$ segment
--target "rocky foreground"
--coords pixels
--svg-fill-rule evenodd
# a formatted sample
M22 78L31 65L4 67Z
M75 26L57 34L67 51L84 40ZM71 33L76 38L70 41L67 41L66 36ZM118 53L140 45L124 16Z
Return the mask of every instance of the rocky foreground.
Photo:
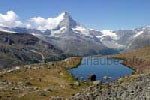
M104 84L97 82L93 82L93 86L91 86L80 93L78 93L68 99L73 100L150 100L150 75L145 75L141 74L139 77L134 80L135 81L129 82L121 83L121 81L110 83L102 83Z

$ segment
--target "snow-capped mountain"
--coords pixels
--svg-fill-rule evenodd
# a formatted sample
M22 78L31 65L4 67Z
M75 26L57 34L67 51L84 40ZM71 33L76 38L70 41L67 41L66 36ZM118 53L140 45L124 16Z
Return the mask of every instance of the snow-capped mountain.
M46 19L39 17L32 18L30 21L30 24L25 27L10 27L12 28L6 27L0 27L0 30L10 32L29 33L45 41L53 43L53 44L62 49L65 53L69 53L77 55L78 55L99 54L100 52L107 51L106 49L110 48L117 49L131 49L141 47L150 44L150 26L149 26L138 28L131 30L96 30L87 28L77 22L71 17L69 13L65 12L56 17L57 18L48 18Z
M65 52L65 53L70 54L81 56L85 55L96 54L100 54L104 49L108 49L107 47L103 45L101 41L95 36L91 30L86 28L79 24L74 20L72 18L67 12L65 12L61 14L58 17L54 18L49 18L47 19L52 21L47 24L50 25L52 25L52 27L50 26L48 28L46 24L44 27L43 27L39 25L38 26L34 28L24 27L14 27L10 29L14 31L14 32L25 33L29 33L47 42L53 43L55 45ZM32 19L32 21L34 20L36 19ZM52 23L53 22L55 23Z

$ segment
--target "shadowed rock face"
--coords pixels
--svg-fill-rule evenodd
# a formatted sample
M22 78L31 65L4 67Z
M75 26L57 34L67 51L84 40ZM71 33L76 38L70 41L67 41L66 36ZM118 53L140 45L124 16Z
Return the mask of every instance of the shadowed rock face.
M83 38L85 37L71 36L73 35L67 35L65 36L64 36L60 38L59 37L57 38L50 39L55 45L61 48L61 51L62 49L65 53L74 55L79 56L85 56L95 54L100 54L102 50L106 48L106 47L102 45L100 43L94 44L96 43L92 40L90 39L88 40Z
M65 56L62 51L56 48L55 47L55 46L49 43L43 41L32 35L24 33L10 33L0 32L0 68L10 67L11 66L21 64L28 64L32 63L39 62L45 59L53 60L57 60L62 58L65 57Z

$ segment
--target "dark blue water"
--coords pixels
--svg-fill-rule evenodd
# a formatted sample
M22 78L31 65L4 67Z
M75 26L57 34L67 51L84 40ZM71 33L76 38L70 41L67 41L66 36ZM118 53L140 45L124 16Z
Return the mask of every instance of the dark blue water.
M84 57L82 60L81 64L77 67L79 68L74 68L69 70L69 72L71 72L75 78L77 78L81 80L87 81L88 80L88 76L94 74L96 75L96 80L99 80L103 82L109 81L108 82L116 80L121 77L129 75L131 75L134 71L126 66L122 65L122 60L115 59L111 58L103 57ZM111 78L107 80L103 78L106 76Z

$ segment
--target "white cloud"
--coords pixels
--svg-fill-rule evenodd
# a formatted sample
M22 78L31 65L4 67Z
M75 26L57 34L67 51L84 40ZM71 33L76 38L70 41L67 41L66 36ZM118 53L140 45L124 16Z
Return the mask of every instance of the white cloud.
M31 28L35 28L41 30L52 29L56 28L59 23L63 20L64 13L62 13L62 14L55 18L47 18L37 17L31 18L28 22L28 26L33 27Z
M41 17L33 17L35 18L31 18L28 22L28 26L32 27L30 28L35 28L40 30L44 30L47 29L48 23L47 19L45 19Z
M20 21L19 20L19 19L15 12L11 11L9 11L5 14L0 14L0 24L1 26L14 27L21 26L24 24Z
M64 16L65 13L63 13L57 17L55 18L49 18L35 17L31 18L25 22L23 23L20 21L18 16L15 12L11 11L9 11L5 14L1 14L0 12L0 26L13 27L21 27L23 26L29 28L33 28L41 30L52 29L56 28L61 21L63 20Z

